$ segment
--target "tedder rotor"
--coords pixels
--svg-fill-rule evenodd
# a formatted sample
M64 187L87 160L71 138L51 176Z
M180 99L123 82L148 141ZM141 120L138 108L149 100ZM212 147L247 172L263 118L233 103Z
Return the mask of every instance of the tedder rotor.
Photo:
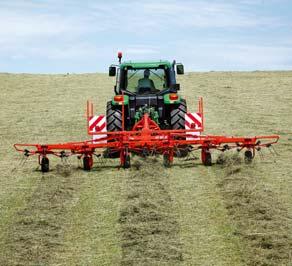
M190 151L200 150L202 164L206 166L212 165L212 150L226 151L231 149L244 150L245 161L250 162L262 147L269 147L278 142L279 136L277 135L246 137L223 136L217 135L203 135L204 127L203 98L199 99L197 112L191 113L187 112L186 101L177 92L180 86L176 82L176 74L184 74L183 64L170 63L166 61L150 62L121 62L122 54L118 53L120 65L112 65L109 69L110 77L118 74L115 89L115 96L108 102L106 115L94 115L92 102L87 101L87 130L92 139L84 141L53 144L14 144L15 149L26 156L37 155L42 172L49 172L49 155L54 155L61 158L65 158L74 155L83 160L83 170L90 170L93 166L93 155L109 158L119 158L121 167L129 169L132 154L143 156L156 155L163 155L164 166L171 166L175 157L186 157Z

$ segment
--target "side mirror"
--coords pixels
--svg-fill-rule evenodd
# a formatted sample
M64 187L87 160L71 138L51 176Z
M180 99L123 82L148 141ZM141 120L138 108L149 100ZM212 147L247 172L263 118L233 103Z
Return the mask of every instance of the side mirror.
M179 90L180 90L180 84L173 84L170 89L175 91L175 92Z
M182 75L180 74L184 74L184 66L181 64L177 64L176 66L176 70L177 74Z
M114 66L110 66L109 69L109 76L116 76L116 67Z

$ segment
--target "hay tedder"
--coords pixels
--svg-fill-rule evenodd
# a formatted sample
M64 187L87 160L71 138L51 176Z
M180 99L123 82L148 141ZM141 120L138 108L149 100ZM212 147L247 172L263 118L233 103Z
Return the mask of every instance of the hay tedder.
M242 137L210 135L203 135L204 127L203 98L199 98L197 112L187 112L186 100L177 93L180 88L176 81L176 74L184 74L183 65L166 61L148 62L121 62L122 54L118 53L119 65L110 65L109 76L117 76L115 88L115 95L107 104L106 115L94 115L92 102L87 101L87 130L92 139L79 142L71 142L55 144L14 144L15 149L26 156L37 155L42 172L49 172L49 160L48 155L54 155L62 159L74 155L83 160L83 170L90 170L93 166L93 157L119 158L121 167L129 169L131 156L135 154L143 157L151 155L163 155L164 166L171 166L175 157L188 157L189 153L196 150L200 150L202 164L206 166L212 165L211 150L215 149L223 152L231 149L244 150L244 157L246 162L251 162L257 152L263 147L270 147L278 141L279 135L247 137Z

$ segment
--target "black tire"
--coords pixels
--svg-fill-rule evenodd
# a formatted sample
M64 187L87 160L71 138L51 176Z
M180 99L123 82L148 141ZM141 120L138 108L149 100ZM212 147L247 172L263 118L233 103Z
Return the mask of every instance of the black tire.
M122 129L122 112L119 108L112 105L111 101L108 101L107 104L106 118L107 122L107 131L111 131L109 132L116 131L121 131Z
M173 106L170 112L170 120L171 128L174 129L185 129L185 115L187 112L187 108L186 101L183 99L182 99L180 104L176 105Z
M93 159L89 156L84 156L83 159L83 169L86 171L90 171L91 169L91 163L92 165L91 160Z
M203 149L201 151L201 156L202 162L204 166L212 166L212 156L209 150Z
M186 101L183 99L182 99L180 104L178 105L174 105L171 110L170 113L170 120L171 128L174 129L185 129L185 115L187 112L187 108ZM176 151L175 152L175 156L178 157L182 158L187 156L189 152L189 150L187 146L182 146L184 147L178 147L180 148Z
M204 164L206 166L212 166L212 157L210 152L206 152L206 156Z
M42 157L41 162L41 170L43 173L48 172L49 172L49 159L46 157Z
M171 164L169 154L163 154L163 163L164 167L169 168L171 167Z
M113 132L116 131L121 131L122 129L122 111L117 107L113 106L111 101L108 101L107 104L106 116L107 126L107 131ZM113 150L109 148L105 150L104 155L105 158L119 158L120 154L119 155L119 151L113 151Z
M126 154L124 159L125 159L123 166L124 169L127 169L131 167L130 159L130 155L128 154Z
M253 154L251 150L246 150L244 154L244 158L246 163L251 163L253 159Z

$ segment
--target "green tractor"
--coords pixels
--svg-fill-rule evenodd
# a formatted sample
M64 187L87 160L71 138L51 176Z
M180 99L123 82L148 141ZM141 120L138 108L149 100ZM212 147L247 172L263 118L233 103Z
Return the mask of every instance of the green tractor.
M167 61L135 62L129 61L121 62L122 55L119 52L119 64L109 66L109 76L116 76L116 84L114 88L115 96L107 104L106 118L107 120L107 131L122 131L123 127L122 108L124 108L124 130L131 130L134 124L139 121L146 111L154 121L158 124L161 129L185 129L185 115L187 111L186 101L177 93L180 89L180 85L176 83L176 74L184 74L184 66L175 62L171 63Z

